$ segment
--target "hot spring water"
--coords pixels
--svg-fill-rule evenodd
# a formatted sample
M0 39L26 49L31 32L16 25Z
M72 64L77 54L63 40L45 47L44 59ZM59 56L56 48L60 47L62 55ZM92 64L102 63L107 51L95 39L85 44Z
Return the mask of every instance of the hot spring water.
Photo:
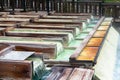
M76 30L76 34L77 34L75 38L74 39L72 34L69 35L69 39L70 41L69 42L68 49L64 49L64 51L59 54L56 59L57 60L67 60L68 62L70 55L72 55L75 49L71 49L73 50L69 49L69 47L75 48L78 47L85 38L86 37L88 36L86 35L88 35L91 30L92 32L93 26L94 28L96 24L90 23L93 21L90 21L88 25L88 23L85 23L83 22L83 31L82 31L80 31L77 27ZM82 32L85 31L87 30L89 31L87 33L85 32L86 33ZM90 27L89 28L89 26L90 26Z

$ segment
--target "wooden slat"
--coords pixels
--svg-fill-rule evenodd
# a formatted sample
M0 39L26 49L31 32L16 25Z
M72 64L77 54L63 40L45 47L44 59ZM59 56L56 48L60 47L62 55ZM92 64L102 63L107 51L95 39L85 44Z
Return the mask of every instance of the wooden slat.
M67 46L69 42L68 34L56 33L51 33L53 32L49 33L45 32L47 33L25 33L15 32L17 33L13 32L14 33L10 32L7 32L6 35L7 36L21 37L30 37L28 38L32 37L30 38L35 37L41 39L41 41L58 41L62 43L63 43L64 46Z
M106 21L102 23L101 26L109 26L111 22L110 21L106 22Z
M66 70L65 68L62 74L62 75L59 80L67 80L67 79L72 71L72 68L66 68Z
M56 48L51 47L47 47L45 48L38 45L16 45L15 48L16 51L35 51L37 55L44 55L45 59L47 57L52 58L56 55L53 54L56 54L55 49Z
M9 47L9 45L5 44L0 44L0 51L4 49L5 48Z
M74 61L72 62L76 61L76 58L84 48L87 44L89 40L93 35L97 29L104 19L104 17L102 17L94 28L93 31L91 31L87 37L86 36L86 40L85 38L84 40L80 45L75 51L73 55L71 55L70 60L71 62Z
M12 27L16 26L15 22L11 23L12 22L0 22L0 27L11 27L12 25Z
M0 56L9 52L13 50L14 48L13 44L12 46L10 46L4 47L4 46L3 44L3 48L0 50Z
M4 22L5 21L10 22L8 21L13 22L20 22L29 21L31 19L27 19L17 18L0 18L0 21Z
M76 21L72 20L66 20L62 19L64 20L60 19L37 19L39 20L35 20L31 21L34 23L47 24L58 24L56 25L60 24L61 25L62 24L67 25L65 24L69 25L67 24L72 25L70 24L74 25L78 25L81 26L82 24L83 23L78 21L74 20Z
M78 57L75 59L77 60L81 61L79 60L84 61L94 61L94 60L97 55L98 49L100 48L96 47L85 47Z
M70 76L69 80L91 80L94 73L94 71L89 69L75 68L73 71L73 72Z
M4 35L5 29L6 28L0 28L0 36Z
M66 30L70 30L73 31L74 35L76 31L76 27L69 27L57 26L50 26L44 25L46 26L42 25L35 26L33 25L34 26L30 25L22 25L24 26L20 26L20 28L24 28L35 29L40 29L45 30L43 29L56 30L64 30L62 31Z
M0 60L0 66L1 64L0 69L0 78L4 80L4 79L8 79L19 80L19 79L24 80L31 80L32 78L32 62L30 61L19 61L5 60Z
M101 38L105 37L106 31L96 31L94 35L92 36L95 37L103 37Z
M55 13L52 15L56 15L69 16L90 16L92 14L86 13Z
M101 45L103 38L91 38L88 43L87 46L93 46L97 47Z
M106 30L110 27L108 26L101 26L97 29L100 30Z
M39 15L3 15L3 17L12 18L39 18Z
M59 50L57 49L57 43L53 43L53 42L41 42L41 41L38 41L36 42L37 39L36 38L32 38L30 39L30 38L25 38L28 39L28 40L25 40L25 41L21 41L21 40L19 40L19 39L22 39L22 38L25 39L24 37L21 38L19 37L19 38L14 37L14 41L13 38L11 39L11 37L8 38L8 37L3 37L1 36L1 39L3 39L3 38L7 38L7 40L0 40L0 43L10 44L11 45L21 46L21 45L23 46L23 45L29 45L29 46L39 46L39 48L42 53L49 52L45 54L45 57L47 57L47 58L55 58L57 56L57 50ZM15 41L15 39L18 39L18 40ZM31 40L31 41L28 41L28 40ZM33 39L35 39L33 40ZM34 50L34 48L33 49ZM32 40L33 40L33 41ZM35 40L35 41L34 40Z

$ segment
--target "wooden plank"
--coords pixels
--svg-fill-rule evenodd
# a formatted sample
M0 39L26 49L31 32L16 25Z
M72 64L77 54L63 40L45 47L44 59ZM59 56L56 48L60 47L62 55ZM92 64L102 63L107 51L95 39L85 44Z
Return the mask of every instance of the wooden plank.
M70 60L71 63L76 61L76 57L79 56L80 53L84 48L87 44L89 40L93 35L97 29L104 19L104 17L102 17L94 28L93 31L91 31L87 37L86 36L86 40L85 38L84 41L80 44L79 48L78 46L73 55L71 55Z
M20 28L24 28L35 29L40 29L45 30L43 29L56 30L64 30L62 31L67 30L71 30L74 34L75 36L76 34L76 27L67 27L57 26L53 26L41 25L34 25L36 26L32 25L22 25L24 26L20 26Z
M97 29L100 30L106 30L110 27L108 26L101 26Z
M0 22L20 22L29 21L31 19L27 19L17 18L0 18Z
M101 44L103 40L103 38L91 38L86 46L92 46L97 47L101 46Z
M42 55L40 56L44 55L44 58L52 58L55 56L52 54L56 54L56 51L54 47L48 47L44 48L44 47L37 45L16 45L15 48L16 51L32 51L37 52L34 54L38 55ZM50 56L51 54L51 57Z
M21 46L25 45L34 46L38 46L39 47L38 50L39 48L41 52L46 54L44 56L47 58L55 58L61 50L62 48L62 44L59 43L54 41L55 42L47 42L41 41L43 42L40 41L36 38L30 38L32 39L28 38L20 37L18 38L14 37L10 37L0 36L0 43L3 43L13 45L19 46L23 45ZM44 53L47 52L49 53Z
M58 19L37 19L39 20L34 20L31 22L36 23L47 24L51 24L49 23L54 24L71 24L82 25L82 22L81 22L74 20L70 20Z
M92 16L72 16L64 15L66 16L56 15L48 15L41 17L44 19L60 19L71 20L69 19L74 20L79 20L80 22L85 21Z
M0 22L0 27L4 27L2 28L7 27L12 27L16 26L16 23L14 22Z
M92 14L88 13L55 13L51 15L56 15L69 16L90 16Z
M4 79L2 80L7 79L17 80L15 79L20 80L18 79L23 80L31 80L32 78L32 62L30 61L16 61L12 60L14 61L10 60L0 60L0 66L1 64L0 69L0 79Z
M14 48L13 44L12 46L5 46L5 44L1 44L3 45L3 49L2 47L0 51L0 56L4 55L9 52L13 50Z
M5 29L6 28L0 28L0 36L4 35Z
M64 32L73 34L73 31L72 30L68 30L54 29L43 29L45 28L41 29L35 29L21 28L16 28L12 29L10 31L10 29L5 32L12 33L12 32L15 33L13 32L17 33L15 32L22 33L27 33L25 34L30 33L35 33L33 34L37 33L41 33L44 32L48 33L52 32L50 33L62 33L60 32L66 33ZM74 32L74 34L75 34L75 33Z
M94 60L97 55L97 53L99 49L98 47L85 47L80 54L76 59L76 60L81 61L94 61Z
M106 33L106 31L96 31L94 35L92 36L95 37L99 37L104 38Z
M56 41L60 42L65 46L67 46L69 42L69 34L65 33L58 33L48 32L44 33L46 32L42 33L33 33L27 32L29 33L25 32L20 33L22 32L6 32L6 36L10 36L19 37L29 37L30 38L35 37L41 39L41 41L53 41L51 42Z
M67 80L72 71L72 68L65 68L62 74L62 75L59 80Z
M106 21L102 23L101 26L108 26L112 23L110 21Z
M70 24L72 25L60 24L47 24L33 23L27 23L25 24L20 24L22 25L18 27L23 28L28 28L41 29L62 29L69 30L70 28L70 30L74 28L75 29L79 28L80 31L82 27L82 23L81 25L74 25Z
M22 15L18 14L20 15L4 15L1 17L13 18L29 18L27 19L32 18L39 18L41 16L37 15Z
M70 76L69 80L75 80L73 79L78 80L91 80L94 73L94 70L89 69L75 68Z
M5 48L9 47L11 45L4 44L0 44L0 51L4 49Z
M85 75L85 71L81 69L75 68L70 76L69 80L70 79L71 80L75 79L76 80L82 80L83 76ZM79 74L79 75L78 76L78 74Z

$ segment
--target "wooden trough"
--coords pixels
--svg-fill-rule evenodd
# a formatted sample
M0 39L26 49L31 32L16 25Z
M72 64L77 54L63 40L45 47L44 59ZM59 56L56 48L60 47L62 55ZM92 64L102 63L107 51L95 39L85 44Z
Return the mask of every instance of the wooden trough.
M73 54L70 58L70 60L71 64L75 64L80 65L85 64L82 66L87 66L85 67L91 66L91 67L95 65L96 63L96 61L99 55L99 51L101 50L102 46L103 43L104 45L104 39L106 38L107 32L108 32L111 25L111 23L112 19L108 20L110 21L105 21L103 17L100 22L101 23L97 25L94 29L89 35L86 39L87 40L84 40L81 46L78 46L80 47L76 49L75 54ZM99 26L105 22L109 22L105 28L105 25L103 29L103 26Z
M35 54L37 53L33 52L17 51L15 51L15 47L13 46L9 46L4 44L0 44L0 65L1 63L0 70L0 79L8 79L17 80L15 79L20 80L34 80L38 79L53 80L55 79L60 80L70 79L71 80L74 78L80 78L84 80L88 79L92 79L94 72L94 70L90 69L75 68L69 67L53 67L55 66L49 67L51 69L44 68L46 67L42 68L41 66L42 65L45 65L38 61L39 64L41 63L41 65L39 65L38 64L36 68L35 65L36 67L35 62L34 64L35 60L39 59L41 60L41 57ZM35 58L34 59L34 60L31 60L29 57ZM36 70L40 70L41 71L37 73ZM47 74L43 74L44 72ZM37 75L35 74L39 74L39 76ZM78 75L81 74L83 75ZM41 73L42 71L43 73ZM59 72L59 76L58 74ZM22 55L23 54L25 55ZM28 58L30 59L27 59ZM37 69L38 68L40 69Z
M14 51L15 47L14 49L14 46L6 46L5 44L1 44L0 47L1 48L2 46L2 49L0 51L0 65L1 63L0 70L0 79L4 80L8 79L6 80L10 79L14 80L18 79L16 80L24 80L22 79L27 80L32 80L33 74L33 68L34 64L33 66L33 61L28 60L24 60L35 53L33 52L18 51ZM3 47L4 45L4 49Z
M102 44L104 44L104 39L107 34L112 20L107 20L107 23L106 21L104 17L102 17L93 27L89 27L89 23L84 29L81 25L83 23L72 20L52 19L34 19L31 23L28 21L24 21L28 23L22 24L16 28L7 29L5 32L7 36L0 36L0 43L2 43L12 45L16 45L14 46L6 46L2 48L0 45L0 65L1 63L0 72L0 79L27 80L35 80L39 79L52 80L68 80L79 79L86 80L90 79L91 80L94 73L94 69L90 69L74 68L75 67L85 67L89 68L93 67L96 63L97 58L102 47ZM70 33L74 35L74 40L77 41L82 41L82 43L78 43L77 47L66 45L66 42L69 42L67 33ZM36 70L34 66L35 66L35 62L34 62L33 58L38 60L39 58L39 66L43 66L42 70L40 67L40 71L36 71L38 72L37 79L34 71ZM77 36L77 30L81 31L79 35L84 33L89 34L85 36L87 37L80 38L80 36ZM22 52L23 52L29 55L26 56L24 55L20 55L20 57L13 57L12 54L16 56ZM15 20L9 20L8 18L8 21L15 21L21 22L21 20L16 20L18 18L15 18ZM90 28L90 30L86 32L87 28ZM62 52L65 55L61 56ZM3 20L3 22L8 22L5 20ZM67 52L68 57L66 55L66 51ZM61 58L66 58L64 59L59 59ZM106 23L103 23L103 21L106 22ZM8 57L6 56L11 55ZM17 54L14 53L18 52L17 53ZM44 21L47 20L49 21ZM45 64L42 63L44 62Z

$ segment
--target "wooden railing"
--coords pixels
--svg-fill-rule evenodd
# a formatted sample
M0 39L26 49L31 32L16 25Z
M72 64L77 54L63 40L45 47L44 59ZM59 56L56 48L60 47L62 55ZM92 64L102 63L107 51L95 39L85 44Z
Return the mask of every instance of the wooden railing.
M12 7L13 12L15 8L19 9L23 9L23 11L32 10L37 11L35 12L40 11L53 11L61 13L92 13L94 15L99 15L99 16L103 15L107 16L111 16L115 18L120 18L120 2L114 3L107 3L103 1L105 0L0 0L0 10L2 11L7 9L11 9Z

